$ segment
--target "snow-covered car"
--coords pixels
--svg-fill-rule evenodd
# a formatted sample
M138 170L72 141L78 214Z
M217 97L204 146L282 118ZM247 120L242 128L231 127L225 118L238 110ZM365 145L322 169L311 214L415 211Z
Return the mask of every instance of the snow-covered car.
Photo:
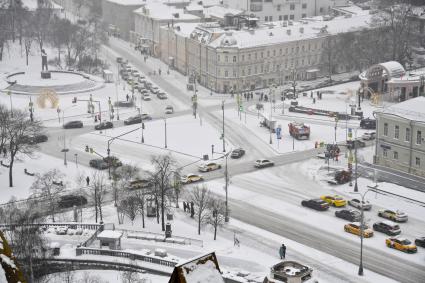
M198 167L199 171L203 172L207 172L216 170L221 169L221 164L214 162L210 162L202 164Z
M183 184L187 184L195 182L202 181L203 179L204 178L200 175L196 174L189 174L181 177L181 181Z
M165 114L173 114L174 112L173 106L169 105L165 108Z
M348 203L349 205L354 207L358 209L361 209L363 204L363 210L371 210L372 206L370 202L366 201L362 202L361 200L354 198L348 201Z
M361 137L362 140L374 140L376 137L376 133L374 132L368 132L364 133Z
M151 97L149 93L144 93L143 96L143 100L146 101L150 101L151 99Z
M245 150L241 148L236 148L238 149L234 149L231 153L231 158L236 159L241 157L245 154Z
M66 235L68 230L68 227L64 226L59 226L55 228L56 234L59 235Z
M157 94L157 98L162 100L167 99L167 94L164 92L163 91L159 91Z
M272 161L265 159L258 159L260 160L256 160L254 166L257 168L262 168L274 166L274 163Z
M152 86L150 89L150 90L152 93L153 94L158 94L160 90L159 89L157 86Z
M408 215L405 213L397 210L397 211L386 209L382 209L378 211L378 216L391 220L395 222L407 222L408 220Z
M408 253L416 253L417 251L417 246L414 244L409 240L403 237L393 237L395 238L390 238L386 239L386 243L387 247L402 251Z
M373 230L369 228L366 224L363 224L363 227L359 226L362 225L358 222L352 222L354 223L349 223L345 225L344 226L344 230L345 232L360 236L362 231L363 233L363 237L365 238L369 238L373 236L374 234Z

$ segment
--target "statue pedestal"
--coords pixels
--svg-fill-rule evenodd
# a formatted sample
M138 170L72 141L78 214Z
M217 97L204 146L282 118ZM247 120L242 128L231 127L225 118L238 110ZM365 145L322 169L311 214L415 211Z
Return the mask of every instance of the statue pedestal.
M41 74L41 78L44 79L51 79L51 72L49 71L42 71Z

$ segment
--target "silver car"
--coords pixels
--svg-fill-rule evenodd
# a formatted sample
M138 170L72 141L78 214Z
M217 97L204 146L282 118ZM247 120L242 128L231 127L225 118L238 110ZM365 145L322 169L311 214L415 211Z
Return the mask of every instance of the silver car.
M358 209L361 209L363 205L363 210L371 210L372 206L370 203L371 202L366 201L362 202L361 200L355 198L348 201L348 203L349 205L354 207Z
M378 211L378 216L391 220L395 222L407 222L408 220L408 215L405 213L397 210L397 211L386 209L382 209Z

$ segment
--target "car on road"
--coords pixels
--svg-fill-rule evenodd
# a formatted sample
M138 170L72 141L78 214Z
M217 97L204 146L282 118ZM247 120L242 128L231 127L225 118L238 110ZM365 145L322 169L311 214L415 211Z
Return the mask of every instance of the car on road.
M39 134L37 135L33 135L25 136L23 137L24 141L25 142L29 144L36 144L40 143L45 142L48 140L48 136L44 134Z
M374 132L368 132L364 133L361 137L361 139L366 141L373 140L376 138L376 133Z
M146 92L146 93L143 94L143 100L146 101L150 101L151 99L151 98L150 94Z
M374 223L373 226L373 230L384 233L385 234L391 236L395 236L400 234L401 232L399 225L395 224L392 222L384 220L385 221L379 221Z
M331 205L335 207L342 207L346 205L347 201L340 196L336 195L330 196L332 195L324 195L320 197L320 198L325 201Z
M261 168L270 167L274 166L274 162L271 161L267 159L258 159L260 160L256 160L254 166L257 168Z
M137 180L130 181L128 189L133 190L137 190L142 189L149 188L153 185L151 180L147 179L135 179Z
M83 126L83 125L82 121L70 121L66 123L63 126L64 129L78 128L82 128Z
M231 153L231 158L236 159L237 159L241 157L245 154L245 150L241 148L236 148L238 149L234 149Z
M109 167L108 163L103 160L104 159L97 158L99 159L93 159L89 161L89 163L90 167L91 167L101 170L107 169Z
M159 91L157 94L157 98L162 100L167 99L167 94L164 92L163 91Z
M114 156L110 156L108 157L104 157L103 159L104 163L105 161L108 165L109 168L109 164L113 167L117 168L118 167L122 166L124 164L119 160L120 159Z
M151 90L152 94L158 94L160 90L159 89L157 86L153 86L151 87L150 88L150 92Z
M346 142L348 150L349 149L362 148L366 146L366 143L363 141L359 139L355 139L357 140L347 140Z
M417 246L415 245L409 240L405 238L401 237L392 237L394 238L389 238L385 240L387 247L402 251L408 253L416 253L417 251Z
M214 162L210 162L202 164L197 169L201 172L207 172L217 170L222 168L221 164Z
M186 174L188 175L184 175L181 177L181 181L183 184L187 184L195 182L202 181L203 179L204 178L200 175L196 174Z
M349 209L343 209L345 210L341 210L335 211L335 215L336 217L344 219L351 222L356 222L360 221L361 216L360 212L355 210Z
M302 206L307 207L320 211L324 211L329 209L329 207L330 207L328 203L320 199L311 199L307 200L303 200L301 203Z
M425 237L418 237L420 238L416 238L415 241L416 246L419 246L425 248Z
M141 123L145 120L149 120L153 119L147 114L142 114L134 116L128 118L125 120L124 121L124 125L128 125Z
M130 79L128 78L130 78L128 73L127 72L123 72L121 75L122 79L126 81Z
M65 196L61 196L58 202L58 203L59 208L69 208L74 206L81 206L87 204L87 200L84 196L76 195L63 195Z
M361 234L361 227L359 222L352 222L354 223L349 223L345 225L344 226L344 231L350 233L360 236ZM365 238L369 238L373 236L374 234L373 230L369 228L366 224L363 224L362 229L363 227L363 237Z
M368 201L364 201L362 202L361 200L354 198L350 200L348 200L348 205L349 205L358 209L362 209L362 205L363 206L363 210L371 210L372 206L370 202Z
M169 105L167 106L166 106L165 110L165 114L173 114L174 112L173 106Z
M101 122L100 124L96 125L95 124L95 129L98 130L108 129L113 128L113 123L109 121L105 121L107 122Z
M406 213L396 210L382 209L378 211L378 216L384 218L391 220L395 222L407 222L408 220L408 216Z

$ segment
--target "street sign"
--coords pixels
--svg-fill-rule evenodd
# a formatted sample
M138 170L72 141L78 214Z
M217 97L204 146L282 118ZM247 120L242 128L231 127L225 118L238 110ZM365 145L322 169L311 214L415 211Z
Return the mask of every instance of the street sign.
M279 128L276 128L276 133L277 139L281 139L281 131L282 131L281 127L277 127Z
M62 149L61 152L69 152L69 149L65 148L66 149Z

